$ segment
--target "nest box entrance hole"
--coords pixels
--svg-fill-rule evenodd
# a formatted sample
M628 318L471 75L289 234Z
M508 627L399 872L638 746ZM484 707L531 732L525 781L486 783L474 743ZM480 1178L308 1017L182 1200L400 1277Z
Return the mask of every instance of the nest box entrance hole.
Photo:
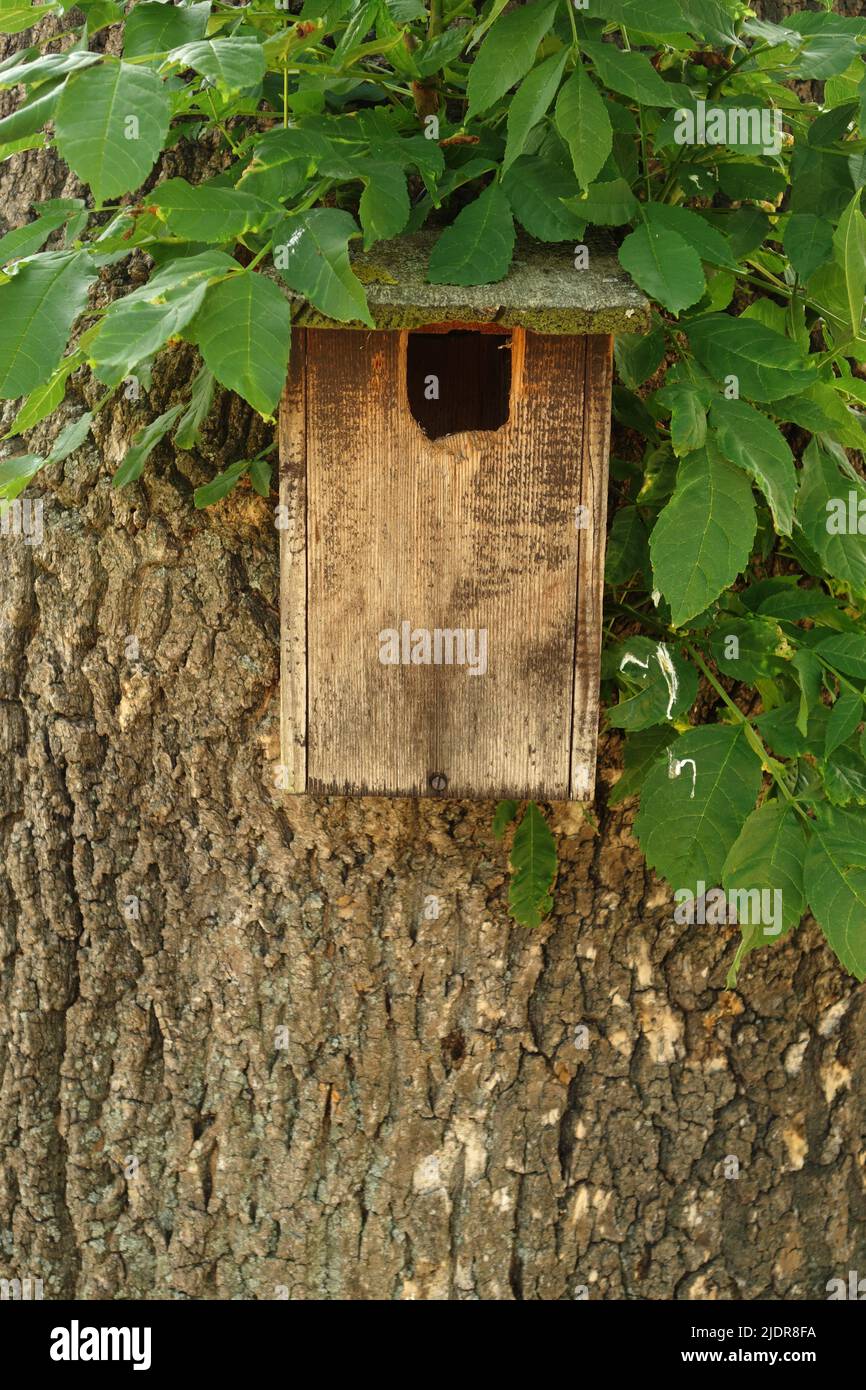
M512 374L511 333L460 329L433 331L421 329L409 332L406 355L407 397L413 418L430 440L467 431L496 431L509 420Z

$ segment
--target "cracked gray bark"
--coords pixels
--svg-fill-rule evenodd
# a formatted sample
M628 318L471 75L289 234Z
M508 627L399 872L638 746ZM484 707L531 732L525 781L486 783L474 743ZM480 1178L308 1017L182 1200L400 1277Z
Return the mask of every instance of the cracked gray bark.
M159 448L141 485L116 494L109 479L134 428L178 397L194 365L186 348L166 357L148 397L101 415L94 440L30 489L45 501L43 544L0 541L0 926L0 1276L42 1277L48 1298L477 1299L824 1297L826 1280L866 1266L865 991L843 974L813 926L747 960L736 992L723 990L736 932L674 925L670 895L646 872L625 812L601 809L597 835L573 808L555 807L562 865L553 916L531 934L508 922L504 849L491 838L491 805L441 801L287 798L273 788L278 746L278 538L271 504L247 492L202 515L191 508L191 488L267 440L266 428L237 401L221 398L195 455ZM32 152L0 166L0 198L10 225L25 220L29 200L71 191L74 183L52 156ZM64 406L29 442L42 447L93 398L76 377ZM602 791L615 775L615 748L602 757Z

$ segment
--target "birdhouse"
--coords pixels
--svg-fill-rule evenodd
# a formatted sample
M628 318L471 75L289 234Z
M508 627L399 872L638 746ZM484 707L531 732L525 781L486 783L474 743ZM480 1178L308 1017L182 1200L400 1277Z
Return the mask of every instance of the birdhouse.
M508 277L487 287L432 285L424 280L433 235L420 233L383 244L353 259L376 326L335 324L302 301L295 302L291 369L280 418L282 764L288 790L314 793L586 800L593 791L596 747L613 332L647 331L649 308L610 252L575 253L574 247L519 244Z

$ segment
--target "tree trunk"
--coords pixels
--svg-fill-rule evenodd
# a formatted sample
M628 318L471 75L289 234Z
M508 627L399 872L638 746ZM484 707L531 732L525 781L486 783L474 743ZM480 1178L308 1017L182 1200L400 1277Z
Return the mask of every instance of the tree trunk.
M165 408L193 369L189 348L163 360L148 396L100 416L93 441L30 487L44 503L42 543L0 539L0 795L2 970L0 993L0 1276L43 1278L46 1297L460 1299L825 1297L826 1280L866 1266L864 1114L866 991L844 975L813 926L747 959L737 991L724 991L736 930L675 925L670 894L645 869L625 812L604 807L618 749L603 748L597 834L575 807L554 807L562 863L553 914L538 932L515 928L506 914L506 850L491 836L492 805L433 800L289 798L274 788L278 746L278 536L271 502L245 491L204 514L192 509L191 489L268 440L266 428L239 401L222 397L196 454L157 450L140 485L116 493L109 481L135 426ZM74 182L51 154L29 153L0 166L0 201L12 226L26 219L29 201L71 191ZM63 409L34 433L34 451L84 408L87 386L74 383Z

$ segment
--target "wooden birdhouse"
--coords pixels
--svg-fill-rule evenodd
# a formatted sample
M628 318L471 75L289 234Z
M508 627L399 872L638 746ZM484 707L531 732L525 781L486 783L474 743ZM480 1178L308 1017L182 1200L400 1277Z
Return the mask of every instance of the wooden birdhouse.
M609 252L590 253L587 268L577 268L571 246L519 245L508 277L493 285L469 288L425 283L432 236L422 233L378 246L353 260L377 327L336 325L298 300L290 376L281 412L282 763L291 792L584 800L591 796L595 770L613 332L647 331L649 307Z

